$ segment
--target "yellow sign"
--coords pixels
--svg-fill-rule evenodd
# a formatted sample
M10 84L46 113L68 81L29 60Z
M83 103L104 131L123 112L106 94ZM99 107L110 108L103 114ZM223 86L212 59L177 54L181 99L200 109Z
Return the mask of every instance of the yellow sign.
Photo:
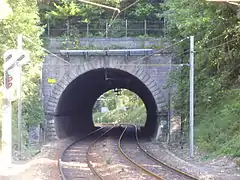
M56 84L56 82L57 82L55 78L49 78L48 81L49 84Z

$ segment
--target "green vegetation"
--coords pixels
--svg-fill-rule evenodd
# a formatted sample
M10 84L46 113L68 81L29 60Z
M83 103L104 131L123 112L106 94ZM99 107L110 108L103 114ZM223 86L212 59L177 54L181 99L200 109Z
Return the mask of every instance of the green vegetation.
M95 6L80 2L77 0L62 0L56 1L50 0L47 2L41 2L39 5L42 22L47 22L47 20L51 20L51 22L56 24L59 20L64 19L66 20L70 17L76 16L80 18L83 22L89 22L94 20L105 19L109 19L112 17L113 11L111 10ZM160 13L163 11L162 4L163 0L157 0L150 2L147 0L139 0L139 1L129 8L128 8L118 16L122 19L137 20L155 20L163 18ZM122 0L124 1L116 0L105 0L104 2L100 0L93 1L99 3L103 3L106 5L113 7L119 8L120 10L124 9L135 2L131 0Z
M121 89L119 92L115 92L111 90L103 94L100 98L100 100L95 103L95 107L93 111L93 119L94 123L131 123L140 125L144 125L146 120L146 109L144 104L142 100L134 93L130 91L125 89ZM107 112L102 113L101 111L101 107L107 107L109 111Z
M240 119L239 121L240 107L240 82L239 78L240 66L240 40L239 36L240 26L239 20L236 15L238 9L234 6L220 3L210 3L203 0L168 0L165 5L159 0L140 0L138 3L120 14L118 18L122 20L128 19L129 21L156 20L160 21L167 20L167 33L169 40L177 41L191 35L195 35L196 48L195 59L196 75L195 79L196 101L196 140L200 148L216 155L226 154L233 156L240 156L240 146L239 142L240 134ZM81 37L80 31L78 31L80 23L90 23L100 19L106 19L111 22L113 13L112 11L89 5L87 5L76 0L63 0L55 1L51 0L41 1L37 4L35 0L17 0L19 1L7 0L14 13L6 19L0 21L0 54L2 55L7 49L16 48L16 38L19 33L29 37L36 45L34 45L28 41L24 41L24 47L31 51L31 62L24 68L23 119L23 125L26 135L29 127L39 125L43 119L41 102L39 93L40 75L40 64L43 59L43 53L40 48L43 44L40 38L48 22L54 28L59 28L68 29L69 21L72 26L63 36L67 39L66 43L71 42L75 48L79 48L77 38ZM111 91L103 95L108 101L101 101L101 106L107 106L110 111L106 113L100 113L97 105L93 112L94 122L129 122L130 119L137 123L144 124L146 117L146 110L143 104L140 100L136 100L136 96L124 90L120 96L116 97ZM187 66L172 75L172 83L177 84L177 90L174 100L174 107L178 113L182 114L184 118L188 117L189 70ZM189 43L187 39L173 48L180 54L177 58L178 62L184 63L188 63L188 55ZM130 0L105 0L105 4L123 9L135 1ZM120 21L116 21L114 27L109 33L118 34L120 38L124 34L119 34L119 28L123 27ZM97 31L96 33L90 32L89 37L99 36L103 36L104 32ZM2 66L3 60L1 55L0 68L0 79L2 83L3 77ZM14 102L14 128L16 133L16 102ZM128 107L127 111L123 110L122 107ZM135 36L134 32L128 36ZM104 24L96 24L96 26L100 26ZM101 2L103 1L97 0L94 2Z
M70 41L72 41L78 37L106 37L106 23L111 24L111 29L110 27L107 33L109 37L125 37L125 19L129 20L128 21L128 36L131 37L142 35L144 35L144 20L153 21L162 21L162 23L156 23L154 22L150 23L148 28L154 28L154 30L147 30L150 35L162 33L161 29L163 29L163 20L160 14L162 10L161 6L162 2L161 0L150 2L146 0L141 0L132 6L128 7L135 2L131 0L126 0L122 1L118 0L95 1L109 6L118 8L121 10L126 9L119 14L117 19L113 18L118 14L112 10L95 6L80 2L77 0L62 0L58 1L50 1L47 3L40 3L40 14L42 23L51 27L48 29L51 36L57 37L61 37L65 38Z
M169 0L166 5L165 15L168 19L168 33L170 38L178 40L191 35L195 36L196 47L195 60L196 75L195 80L196 100L195 104L196 116L196 126L197 134L196 139L200 148L216 155L225 154L233 156L240 156L240 122L239 118L240 98L239 82L240 62L240 40L239 35L240 25L236 15L238 9L234 6L220 3L209 3L203 0ZM189 70L188 67L184 67L183 71L173 74L173 82L178 85L177 93L174 99L175 103L175 108L187 118L188 114ZM188 54L189 44L188 40L186 40L178 46L179 53L184 52L179 57L183 63L187 63L189 58Z
M239 134L240 128L239 122L240 108L240 90L235 91L233 90L225 95L223 99L216 103L214 107L210 109L203 109L202 112L205 111L205 114L201 114L201 116L197 116L198 124L197 128L198 144L205 150L212 152L217 155L222 153L233 156L240 156L240 132Z
M36 0L20 0L16 1L12 0L7 1L12 10L13 10L13 14L9 16L5 19L0 21L0 55L1 53L0 62L0 79L3 83L3 71L2 67L3 61L2 55L6 50L11 49L17 48L17 35L20 34L27 37L33 41L35 45L24 39L24 49L28 49L30 51L31 61L28 65L24 66L23 71L23 112L22 110L23 117L23 121L22 126L23 131L24 145L27 145L29 128L33 126L38 126L43 120L43 114L40 96L39 93L40 87L40 83L41 63L43 60L43 52L40 47L42 46L42 39L41 41L40 36L44 30L39 26L40 22L40 19L38 15L38 8ZM16 129L17 127L17 102L14 102L13 105L13 146L16 147L17 141Z

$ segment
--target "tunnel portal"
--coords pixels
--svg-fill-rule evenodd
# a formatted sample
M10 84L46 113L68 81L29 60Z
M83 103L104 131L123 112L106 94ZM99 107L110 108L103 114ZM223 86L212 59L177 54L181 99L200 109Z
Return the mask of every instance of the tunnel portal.
M87 133L91 131L95 128L93 122L92 115L92 111L94 104L99 97L104 93L112 89L119 88L124 88L129 90L137 94L143 101L145 105L147 113L147 119L145 125L141 130L149 135L153 135L156 131L157 123L157 105L154 98L152 94L148 88L143 82L133 75L125 71L117 69L111 68L100 68L98 69L90 70L80 75L69 84L65 89L59 99L56 110L55 125L57 135L59 138L63 138L77 134L83 134Z

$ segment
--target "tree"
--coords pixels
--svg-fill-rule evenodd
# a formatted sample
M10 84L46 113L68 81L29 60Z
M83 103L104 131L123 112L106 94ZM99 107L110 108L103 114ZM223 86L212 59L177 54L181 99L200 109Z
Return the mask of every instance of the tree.
M18 46L16 40L18 34L22 34L24 37L28 37L33 42L30 42L24 39L24 48L30 51L31 62L23 68L23 91L24 89L23 98L23 114L24 120L23 124L37 125L43 120L43 116L38 114L43 114L42 110L41 101L39 95L39 91L41 67L41 63L43 60L43 52L41 48L42 44L40 37L43 31L43 29L39 26L40 20L38 14L38 8L36 0L20 0L16 1L12 0L8 0L8 3L11 8L13 13L5 19L0 22L0 54L2 55L6 50L10 49L14 49ZM2 83L3 77L3 71L2 67L3 59L1 55L0 60L0 79ZM31 112L38 109L40 111L36 114ZM14 108L16 108L16 104L14 102ZM31 111L29 109L31 106ZM17 119L12 119L15 121ZM16 109L13 111L16 112Z
M240 28L239 21L236 16L237 9L233 6L224 4L217 4L209 3L204 0L170 0L166 3L164 15L168 22L167 26L169 38L177 41L185 38L191 35L195 35L195 91L196 127L198 145L202 148L212 152L216 151L227 154L239 155L239 146L236 145L235 139L240 136L239 132L235 128L240 126L239 120L235 118L238 116L240 107L237 99L239 99L239 93L233 89L238 87L237 82L240 66L239 52L240 48L240 40L238 36ZM189 68L184 68L181 72L177 72L173 77L177 86L176 96L174 100L175 104L175 109L184 114L187 119L188 115L189 73ZM189 49L189 41L186 39L181 43L174 47L180 52L181 57L177 57L184 63L188 63L189 56L185 49Z
M180 39L194 34L196 43L196 51L199 51L196 55L196 72L198 72L197 81L202 83L197 83L197 91L202 90L197 93L198 102L206 103L209 104L208 97L211 96L213 101L219 95L215 92L221 92L223 89L228 88L232 81L236 80L236 76L234 74L237 70L238 62L238 49L240 41L236 38L239 31L239 27L234 9L229 6L210 4L202 0L194 1L182 1L168 1L167 6L168 10L164 13L169 20L168 25L169 38ZM180 45L180 51L184 51L184 49L188 49L188 41ZM230 42L218 47L207 50L207 48L216 46L225 42L230 40ZM187 62L189 57L183 55L183 61ZM186 85L182 90L182 91L186 92ZM207 91L203 92L204 86ZM188 78L187 74L187 70L185 78ZM226 74L225 71L232 72ZM217 85L222 82L222 86ZM212 90L208 89L210 85ZM212 39L217 36L219 38ZM236 41L232 41L235 37Z
M82 21L87 21L87 22L95 20L104 19L111 19L114 12L111 10L96 6L95 6L80 2L77 0L62 0L57 2L51 1L46 6L46 3L40 3L40 7L42 16L44 15L47 10L46 16L41 18L42 20L47 19L55 20L68 17L75 16L82 18ZM113 7L119 8L121 10L126 8L133 3L134 5L127 9L118 16L121 18L126 18L130 20L158 20L162 18L162 6L163 0L152 0L154 1L141 0L137 2L137 4L135 0L126 0L122 1L118 0L107 0L103 2L99 0L93 1L95 2Z
M125 14L125 18L132 20L161 20L163 11L162 4L163 6L163 1L161 0L150 0L152 1L146 0L141 0L134 6L133 6L124 12ZM125 6L127 6L127 4L131 4L135 1L132 0L122 1L123 8Z

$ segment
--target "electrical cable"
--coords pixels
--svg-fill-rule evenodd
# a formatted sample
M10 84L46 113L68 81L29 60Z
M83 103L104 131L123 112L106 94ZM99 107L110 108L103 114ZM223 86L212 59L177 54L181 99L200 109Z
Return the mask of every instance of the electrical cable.
M78 1L89 4L101 7L108 9L110 9L118 12L119 14L120 12L121 11L117 8L115 8L105 5L101 4L88 1L84 0L78 0Z
M212 49L214 49L222 46L231 42L235 41L239 39L239 37L234 39L233 39L229 41L225 42L221 44L219 44L215 46L209 48L205 48L205 49L199 51L195 50L195 53L199 53L211 50ZM178 56L182 55L183 54L191 52L189 51L191 50L187 50L187 51L179 53L176 54L175 57ZM216 39L222 36L224 34L221 35L214 38L215 39Z
M145 56L133 61L133 62L130 62L133 63L137 61L140 61L145 59L146 58L150 57L158 53L159 54L160 52L160 55L162 51L166 50L175 46L181 43L185 40L189 38L190 37L185 37L187 38L184 38L173 44L169 46L158 50L152 53L153 54L145 55Z
M114 18L116 11L114 11L110 20L111 23Z
M218 38L223 36L227 34L222 34L220 35L215 37L210 40L207 41L207 43L214 41L215 39L219 39ZM180 56L186 53L189 53L190 51L191 50L186 50L188 51L182 52L175 54L175 56ZM223 43L224 44L227 42ZM217 46L219 46L218 44ZM230 41L229 40L229 42L230 42ZM221 45L222 45L222 44L221 43ZM214 46L214 48L215 48L215 47Z
M112 25L116 20L117 18L120 14L121 13L125 11L136 4L136 3L140 1L138 0L137 0L128 6L119 11L118 12L114 18L113 17L115 15L115 11L114 10L114 15L112 17L110 23L107 27L106 31L104 35L105 36L107 32L108 32Z
M189 39L187 38L189 37L185 38L181 40L176 43L172 44L172 45L165 48L159 50L149 55L147 55L143 57L132 62L133 63L137 61L142 60L155 54L160 53L164 50L168 49L177 45L187 39ZM240 38L236 38L236 39L231 40L221 44L215 46L210 48L205 49L201 51L194 51L197 53L207 51L221 46L230 43L228 42L232 42L239 39ZM175 56L179 56L190 52L190 50L186 50L188 51L182 52L175 54ZM215 39L216 39L222 36L223 36L223 34L214 38ZM163 66L163 64L159 64L159 66ZM154 66L158 65L156 64L152 65Z
M214 41L214 40L219 38L220 37L224 35L225 35L227 34L222 34L220 35L215 37L210 40L209 40L205 43L208 43Z
M137 0L131 4L120 11L120 13L128 9L133 6L138 2L140 1L138 0Z
M111 23L107 26L106 33L107 33L109 29L116 19L120 13L119 11L115 16L116 11L114 11L111 18L109 22ZM104 34L104 36L105 36L105 35Z
M175 56L180 56L187 53L190 53L190 50L189 50L175 54Z
M198 51L199 50L195 50L196 54L197 53L208 51L222 46L229 43L234 41L239 40L239 37L236 38L231 40L223 43L221 44L219 44L215 46L208 48L203 49Z
M62 58L48 50L42 47L34 42L28 37L24 35L23 34L23 38L27 39L26 40L39 47L48 53L54 56L64 62L69 64L70 66L71 64L71 63Z

